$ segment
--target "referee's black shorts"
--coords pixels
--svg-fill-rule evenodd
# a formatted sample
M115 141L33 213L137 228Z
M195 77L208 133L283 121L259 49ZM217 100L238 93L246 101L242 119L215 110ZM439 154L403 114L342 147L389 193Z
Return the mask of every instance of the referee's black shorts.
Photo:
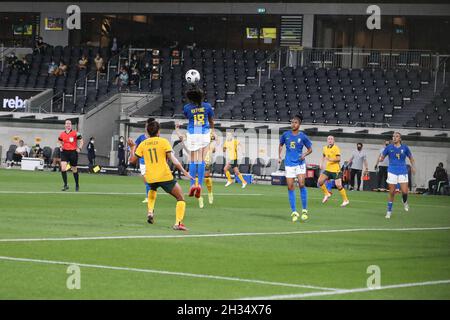
M78 154L76 150L63 150L61 153L61 162L65 162L69 163L72 167L77 167L78 161Z

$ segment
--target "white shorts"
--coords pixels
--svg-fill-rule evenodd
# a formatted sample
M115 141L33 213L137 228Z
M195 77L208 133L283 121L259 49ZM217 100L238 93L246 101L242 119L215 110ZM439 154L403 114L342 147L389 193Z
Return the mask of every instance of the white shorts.
M143 176L145 176L146 172L146 168L145 164L140 164L139 166L140 174Z
M210 142L210 133L207 133L203 134L187 134L186 144L186 148L190 151L195 151L199 150L208 146Z
M285 166L285 167L286 175L285 173L286 178L295 178L300 174L306 174L306 164L301 164L303 165L291 166Z
M389 184L406 183L408 183L409 182L407 174L399 175L393 174L388 172L388 176L386 182Z

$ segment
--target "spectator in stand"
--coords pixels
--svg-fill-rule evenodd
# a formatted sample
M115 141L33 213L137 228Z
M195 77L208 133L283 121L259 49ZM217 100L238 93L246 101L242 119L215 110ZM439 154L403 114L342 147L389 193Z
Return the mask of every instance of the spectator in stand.
M55 75L55 73L58 67L56 63L52 60L50 64L49 65L48 69L48 73L49 77L51 75Z
M117 82L119 91L121 91L124 86L127 90L129 83L129 75L126 68L122 66L120 70L120 72L117 78Z
M136 67L134 70L133 68L131 73L130 80L130 84L133 85L137 85L139 84L140 76L139 71Z
M97 54L94 60L97 72L103 72L104 70L104 61L102 57L101 58L100 54Z
M431 194L440 194L441 188L449 184L448 174L446 170L445 170L442 162L440 162L436 168L434 173L433 175L433 179L428 182L428 193Z
M379 160L380 157L385 148L390 144L390 140L387 138L384 142L384 146L379 150L379 156L377 159L375 166L375 170L378 170L377 178L378 182L378 187L377 191L385 191L387 188L387 182L386 184L387 176L387 171L389 163L389 157L385 157L383 161L381 163Z
M146 62L146 63L143 69L141 75L143 80L144 79L150 79L150 77L152 69L149 63L150 62Z
M54 74L56 76L65 76L67 73L67 68L68 70L67 64L66 66L62 60L61 60L59 65L55 71Z
M8 164L8 168L10 168L12 167L14 162L21 162L22 158L28 156L30 150L29 150L28 146L25 145L23 140L20 140L18 145L13 155L13 162L12 162Z
M87 57L83 54L79 61L78 62L78 68L79 70L83 70L87 69L88 64L89 62Z
M130 69L138 69L139 67L139 62L137 57L136 54L134 54L131 59L130 64Z
M29 63L28 62L25 57L24 57L21 62L19 68L19 74L23 74L28 75L30 74L31 67Z
M35 43L34 50L33 48L34 53L43 54L45 50L46 46L46 44L44 42L42 37L38 37L36 42Z
M39 146L41 145L37 143L36 145L32 147L32 151L31 153L34 158L38 158L43 159L43 149Z
M52 158L53 159L52 162L53 171L55 172L57 169L58 166L60 172L61 168L61 146L59 142L58 141L57 145L53 151Z
M112 55L113 55L117 54L119 46L118 45L117 38L115 37L114 36L111 47L111 51Z
M17 64L18 58L15 54L14 50L13 52L12 52L8 55L6 59L7 63L8 64L10 68L16 68Z

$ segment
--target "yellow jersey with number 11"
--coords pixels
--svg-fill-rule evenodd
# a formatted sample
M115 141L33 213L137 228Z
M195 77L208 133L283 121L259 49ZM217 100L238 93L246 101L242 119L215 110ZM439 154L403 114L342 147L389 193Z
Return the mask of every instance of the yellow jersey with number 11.
M168 164L166 158L168 152L172 152L172 148L168 140L158 137L152 137L141 142L135 152L135 155L140 158L144 158L146 170L145 177L147 183L154 183L170 181L174 179L172 173Z

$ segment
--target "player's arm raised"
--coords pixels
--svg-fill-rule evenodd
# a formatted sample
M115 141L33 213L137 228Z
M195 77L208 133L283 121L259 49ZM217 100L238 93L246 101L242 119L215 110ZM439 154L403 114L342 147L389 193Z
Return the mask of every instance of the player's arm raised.
M170 160L178 170L180 170L183 174L185 176L189 179L194 179L183 167L179 161L176 158L173 152L171 151L169 152L167 152L166 155L167 159L171 159Z
M136 145L134 141L130 138L128 138L127 143L130 148L130 154L129 163L134 165L138 161L138 157L135 154Z

